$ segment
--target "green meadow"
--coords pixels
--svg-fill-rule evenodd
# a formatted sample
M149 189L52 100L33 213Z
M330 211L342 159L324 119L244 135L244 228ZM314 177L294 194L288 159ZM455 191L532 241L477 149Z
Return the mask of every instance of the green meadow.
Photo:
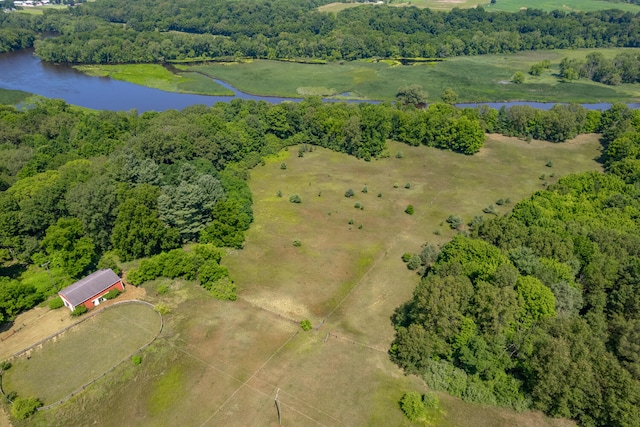
M251 171L249 184L254 198L254 220L242 250L231 250L223 260L238 287L238 301L215 301L197 283L164 278L143 284L147 301L167 308L162 336L142 353L142 365L124 364L61 406L34 415L28 426L119 425L275 426L278 422L274 401L277 394L284 426L419 426L406 420L397 403L406 391L427 391L420 378L406 375L389 360L388 350L395 333L389 318L394 309L410 297L420 278L401 261L402 253L418 251L422 243L441 243L455 235L444 220L453 213L466 221L481 213L484 207L503 197L512 200L499 211L504 214L519 200L572 172L599 170L600 146L597 135L584 135L568 143L556 144L490 135L482 151L470 157L448 151L389 142L387 157L368 162L317 147L299 158L296 146L279 152ZM433 414L433 425L448 427L490 426L563 427L575 425L567 420L551 419L538 412L516 412L502 408L479 406L440 393L441 411ZM315 328L304 333L298 323L307 318ZM409 203L416 207L413 216L403 212ZM291 194L300 195L300 204L288 202ZM355 190L352 199L343 195L348 188ZM48 366L55 366L56 354Z
M195 93L207 95L232 95L233 93L205 76L198 73L190 72L172 72L161 65L157 64L125 64L121 65L88 65L76 66L75 68L91 76L108 77L118 80L124 81L149 87L172 92Z
M561 82L557 76L560 61L566 56L584 58L589 52L600 51L611 57L625 49L586 49L525 52L506 55L488 55L450 58L444 61L411 65L402 65L394 61L368 61L336 62L324 64L304 64L264 60L220 64L214 63L189 66L187 68L224 81L244 92L259 95L301 97L314 90L321 95L329 96L347 93L346 97L378 100L393 101L399 87L409 84L419 84L426 90L429 102L438 101L444 88L451 87L459 96L458 102L489 102L518 100L548 102L577 102L586 103L609 102L636 102L640 97L640 86L632 84L609 86L583 79L569 83ZM551 60L552 68L536 78L527 74L524 84L515 84L510 81L516 71L528 72L532 65L545 59Z

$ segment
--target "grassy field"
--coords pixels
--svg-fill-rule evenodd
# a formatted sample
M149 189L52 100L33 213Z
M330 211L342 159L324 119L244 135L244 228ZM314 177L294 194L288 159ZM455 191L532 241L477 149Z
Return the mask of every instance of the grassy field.
M217 84L209 78L198 73L190 72L172 72L161 65L153 64L126 64L124 65L88 65L76 66L75 68L89 75L102 77L106 76L119 80L167 91L173 92L196 93L208 95L233 95L233 92Z
M42 348L33 349L29 359L22 357L15 360L12 367L3 376L3 390L17 392L19 396L38 397L46 404L52 403L64 397L79 387L98 376L151 340L159 331L160 324L158 314L150 307L138 304L125 304L108 309L75 326L63 334L43 344Z
M470 8L480 5L489 11L503 11L514 12L524 8L533 9L540 9L546 11L558 10L571 11L592 11L610 9L619 9L636 13L640 11L640 6L626 3L615 3L602 0L564 0L560 3L553 0L498 0L494 5L487 1L477 0L389 0L387 3L394 6L414 6L420 8L429 8L435 10L450 10L454 8ZM360 6L372 7L373 5L363 5L360 3L332 3L318 8L321 11L335 13L348 8Z
M202 288L193 283L163 279L144 284L150 301L165 304L171 311L165 318L164 335L143 353L144 362L138 368L126 363L59 408L37 414L28 425L44 426L89 424L154 426L189 425L214 426L277 426L274 398L278 392L283 425L310 426L411 426L396 404L405 391L427 389L418 378L404 375L389 359L387 352L394 333L389 318L394 309L409 298L419 278L400 261L403 252L416 252L424 242L443 243L454 234L443 221L452 213L467 221L500 198L509 198L514 202L544 187L540 174L553 175L548 182L571 172L600 169L597 135L586 135L573 142L553 144L491 135L483 150L471 157L440 150L389 143L389 157L369 162L319 148L297 158L295 146L270 158L251 172L250 186L254 195L255 221L247 235L245 249L229 253L223 260L240 289L237 302L213 301ZM546 418L538 413L515 413L509 410L471 405L441 394L442 408L437 426L569 426L571 422ZM316 329L303 333L298 323L309 318ZM289 203L288 196L295 193L302 197L302 204ZM408 203L416 206L413 217L403 212ZM169 285L168 293L157 295L159 285ZM349 187L356 193L352 199L343 197ZM353 207L359 201L365 209ZM404 158L394 157L401 150Z
M459 94L459 102L479 102L521 100L551 102L577 102L586 103L609 102L637 102L640 97L640 86L636 84L609 86L584 79L569 83L562 83L555 74L558 70L560 61L566 56L585 58L589 52L600 51L611 57L625 49L586 49L525 52L507 55L486 55L470 57L458 57L435 63L403 66L389 61L373 62L359 61L322 64L303 64L262 60L241 63L196 65L189 68L227 82L243 92L262 95L300 97L307 89L320 86L338 94L348 92L354 97L381 100L394 100L399 87L409 84L421 84L426 91L430 102L438 101L442 92L447 86L452 88ZM517 85L509 82L516 71L528 72L532 64L545 59L551 60L552 69L537 77L527 76L525 83Z

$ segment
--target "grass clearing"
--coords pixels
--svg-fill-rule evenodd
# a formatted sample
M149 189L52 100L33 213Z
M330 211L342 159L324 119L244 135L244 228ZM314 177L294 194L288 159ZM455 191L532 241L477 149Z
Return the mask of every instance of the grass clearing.
M493 4L487 1L480 0L389 0L387 4L400 7L409 7L428 8L434 10L441 10L446 11L456 8L473 8L478 6L482 6L488 11L498 11L515 12L525 9L540 9L546 11L561 10L569 12L576 11L581 11L585 12L612 9L617 9L636 13L640 12L640 6L632 4L619 2L611 2L604 0L563 0L561 4L553 0L498 0ZM337 13L345 9L359 6L372 7L376 5L368 3L355 3L333 3L322 6L317 9L320 11L330 13Z
M3 375L3 387L5 391L15 391L21 396L39 397L47 405L64 397L82 385L95 378L151 340L159 331L160 324L158 314L149 306L137 304L125 304L110 308L95 315L30 352L30 357L21 357L13 361L13 367Z
M44 426L92 424L156 426L160 425L271 426L278 422L273 400L278 389L284 425L410 426L397 404L406 391L426 392L425 384L416 377L406 376L389 360L387 352L394 333L389 317L397 306L408 299L419 279L400 259L403 252L418 251L423 242L441 243L454 234L441 224L449 214L458 214L466 222L500 197L516 201L543 187L539 175L554 173L553 181L564 174L601 168L594 160L600 155L597 135L585 135L569 143L555 144L490 135L485 147L474 156L389 142L389 153L404 151L403 159L392 157L367 162L316 147L301 158L292 155L297 147L279 153L251 171L250 185L254 196L255 220L247 235L245 249L231 252L223 260L239 288L239 301L223 302L211 299L204 290L192 282L172 281L168 292L159 296L154 291L161 282L146 284L150 301L171 306L162 337L142 353L142 365L125 364L62 406L36 414L29 425ZM529 411L519 414L501 408L484 408L442 395L440 426L571 426ZM303 333L298 322L308 317L316 329ZM122 396L131 396L116 410L103 402L119 402ZM288 203L289 194L300 194L302 204ZM403 212L409 202L416 207L413 217ZM343 197L347 188L354 188L354 198ZM357 201L365 206L364 211L353 207ZM301 247L292 246L293 239L301 240ZM288 169L279 169L284 160ZM369 192L360 191L366 183Z
M107 77L136 84L171 92L196 93L208 95L213 95L224 96L233 95L233 92L221 86L213 81L209 78L198 73L188 72L173 72L161 65L157 64L124 64L120 65L82 65L73 67L84 73L92 76Z
M492 102L521 100L545 102L573 102L588 103L611 102L638 102L640 98L640 87L636 84L609 86L583 79L569 83L562 83L557 76L560 61L566 56L584 59L589 52L601 52L610 57L626 50L620 49L585 49L524 52L513 54L449 58L444 61L403 66L387 62L358 61L321 64L304 64L264 60L227 64L203 64L185 67L225 81L243 92L254 94L289 97L300 97L306 90L315 88L328 89L326 93L348 94L354 98L394 101L399 87L410 84L421 84L428 95L429 102L438 101L444 89L450 87L460 96L458 102ZM551 60L552 68L536 78L527 74L524 84L512 84L510 80L516 71L527 73L532 65L545 59Z
M27 100L32 94L25 92L17 90L13 90L3 89L0 88L0 104L9 105L16 105L21 103Z

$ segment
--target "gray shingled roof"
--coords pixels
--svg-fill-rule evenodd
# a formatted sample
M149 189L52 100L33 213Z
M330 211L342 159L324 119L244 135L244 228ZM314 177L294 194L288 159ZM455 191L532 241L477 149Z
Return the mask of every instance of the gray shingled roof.
M121 280L111 269L104 269L97 271L58 292L62 296L74 306L76 306L84 302L108 288L117 282Z

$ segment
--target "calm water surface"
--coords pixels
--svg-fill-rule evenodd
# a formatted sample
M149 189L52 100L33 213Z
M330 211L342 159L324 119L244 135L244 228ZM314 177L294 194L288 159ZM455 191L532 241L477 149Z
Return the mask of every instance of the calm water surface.
M116 80L106 77L96 77L88 76L67 65L43 63L34 55L32 49L15 52L0 54L0 88L25 91L46 97L63 99L68 103L98 110L130 110L135 109L139 112L152 111L162 111L172 109L179 110L194 104L202 104L210 106L217 102L227 102L237 98L251 100L263 100L270 103L279 103L285 101L298 101L302 99L250 95L242 92L227 84L218 80L213 80L234 92L235 96L212 96L185 94L163 91ZM554 103L524 102L499 102L497 103L482 103L458 104L463 107L474 107L480 105L487 105L493 108L508 107L516 105L527 105L541 109L550 109ZM611 104L582 104L587 109L607 109ZM640 104L628 104L632 108L640 108ZM336 100L324 100L333 102Z

